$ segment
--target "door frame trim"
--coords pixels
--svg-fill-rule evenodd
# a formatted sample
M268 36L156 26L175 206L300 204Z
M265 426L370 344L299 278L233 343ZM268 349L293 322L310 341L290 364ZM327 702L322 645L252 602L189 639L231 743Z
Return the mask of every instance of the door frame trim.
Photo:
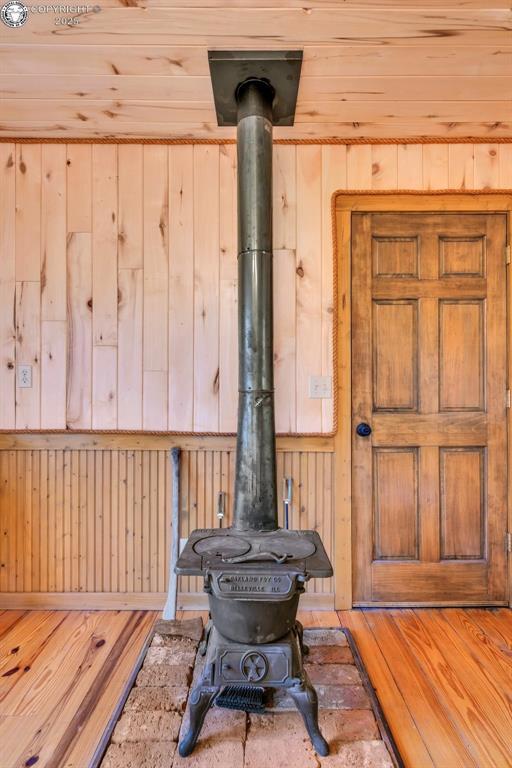
M337 429L334 439L335 461L335 508L334 531L335 577L335 609L351 609L353 604L352 587L352 513L351 496L352 474L352 425L351 315L351 297L352 261L351 250L351 217L353 212L482 212L507 214L507 243L511 242L512 220L512 190L492 191L480 190L470 191L450 190L428 191L417 190L383 191L368 190L356 191L339 190L332 193L331 204L334 260L336 267L334 306L336 333L336 355L335 386L337 390ZM507 265L507 386L512 389L512 355L510 351L512 336L512 312L510 308L512 297L510 282L510 265ZM507 451L508 491L508 531L512 530L512 439L508 439ZM512 608L512 556L508 557L508 602ZM512 437L512 409L508 408L507 417L507 433Z

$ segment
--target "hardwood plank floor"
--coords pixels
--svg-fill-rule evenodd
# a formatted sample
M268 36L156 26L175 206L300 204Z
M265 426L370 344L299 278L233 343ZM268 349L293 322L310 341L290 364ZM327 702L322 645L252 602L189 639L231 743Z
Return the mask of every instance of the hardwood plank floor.
M126 689L156 618L157 612L122 611L69 612L64 611L7 611L0 614L0 767L11 768L37 764L38 768L84 768L90 765L117 705Z
M298 617L306 627L333 627L341 624L351 629L407 768L510 768L512 764L512 612L507 609L423 609L407 610L371 609L338 612L301 612ZM90 765L101 744L101 740L121 698L157 616L156 612L124 611L70 612L62 611L0 611L0 767L16 768L34 764L46 768L83 768ZM207 617L207 612L179 612L178 618Z
M423 768L428 765L437 768L510 768L512 764L512 612L508 609L369 609L338 612L341 624L351 630L367 668L392 732L407 768Z

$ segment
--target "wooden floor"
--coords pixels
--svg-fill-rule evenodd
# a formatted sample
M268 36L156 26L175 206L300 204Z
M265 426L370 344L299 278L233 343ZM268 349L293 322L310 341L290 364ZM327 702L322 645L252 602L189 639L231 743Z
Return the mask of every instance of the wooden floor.
M0 611L0 768L15 768L36 765L40 768L87 768L92 762L106 728L131 680L156 616L154 612L126 611L68 612L64 611Z
M405 610L375 609L343 612L302 612L298 617L307 627L330 627L342 624L351 629L407 768L456 768L463 765L481 768L510 768L512 764L512 611L505 609L427 609ZM153 612L107 611L89 612L0 611L0 768L19 768L38 764L38 768L87 768L97 753L102 736L132 675L157 614ZM200 616L207 619L207 612L181 612L177 618Z
M482 768L510 768L512 764L512 611L505 609L454 609L391 610L387 609L356 610L338 613L341 623L352 631L405 764L409 768L456 768L461 765Z

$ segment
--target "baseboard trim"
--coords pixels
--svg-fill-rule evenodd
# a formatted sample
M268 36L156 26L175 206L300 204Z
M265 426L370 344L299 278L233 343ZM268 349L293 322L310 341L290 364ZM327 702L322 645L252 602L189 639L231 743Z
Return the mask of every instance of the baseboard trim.
M0 610L14 609L39 610L162 610L168 594L161 592L141 593L88 593L78 592L56 593L5 593L0 593ZM330 593L322 594L307 593L300 598L300 610L328 611L334 609L334 594ZM179 593L177 604L178 610L207 610L208 606L207 596L202 593Z

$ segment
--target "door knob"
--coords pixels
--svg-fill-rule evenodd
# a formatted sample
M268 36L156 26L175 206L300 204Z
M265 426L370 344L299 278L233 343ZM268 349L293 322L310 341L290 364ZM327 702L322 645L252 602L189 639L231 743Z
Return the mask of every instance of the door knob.
M362 422L363 423L358 424L356 428L356 432L358 436L363 437L367 437L371 435L372 431L372 429L370 425L366 423Z

